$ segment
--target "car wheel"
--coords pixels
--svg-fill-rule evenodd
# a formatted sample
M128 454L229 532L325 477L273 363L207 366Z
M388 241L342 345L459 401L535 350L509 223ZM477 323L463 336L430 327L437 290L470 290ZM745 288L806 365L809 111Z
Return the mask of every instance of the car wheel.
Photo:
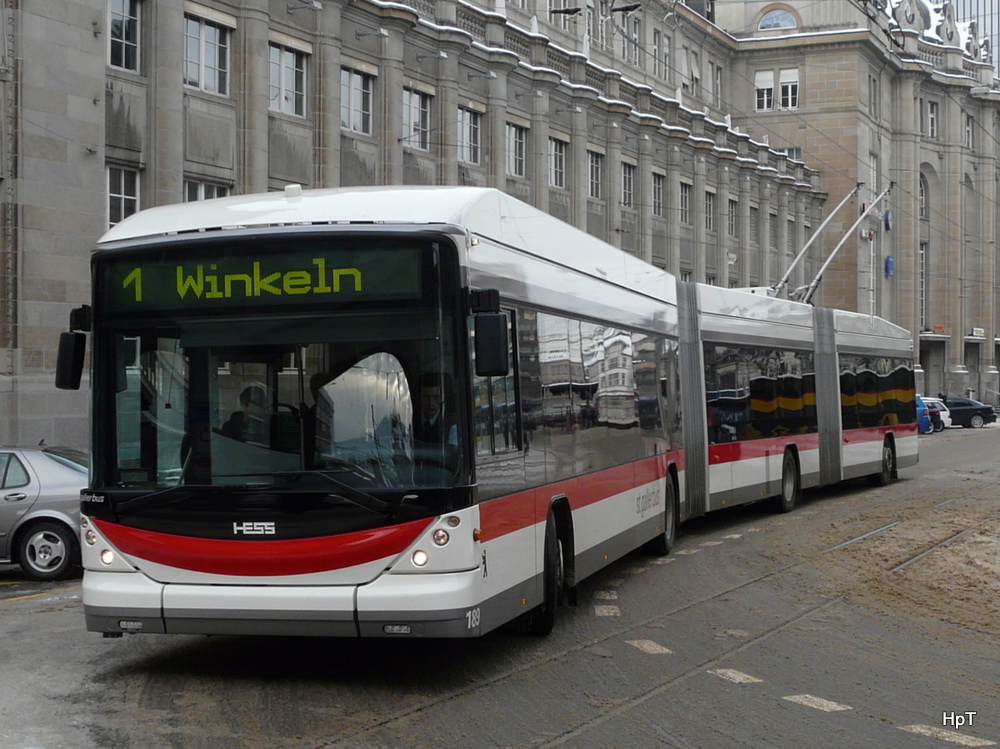
M970 426L973 428L981 428L984 424L984 420L982 416L978 414L973 414L970 420Z
M944 430L944 425L943 421L939 421L934 424L933 431L936 432L940 432Z
M52 520L31 525L21 537L18 550L18 560L21 567L26 574L38 580L58 580L69 576L77 564L78 546L76 538L68 527Z

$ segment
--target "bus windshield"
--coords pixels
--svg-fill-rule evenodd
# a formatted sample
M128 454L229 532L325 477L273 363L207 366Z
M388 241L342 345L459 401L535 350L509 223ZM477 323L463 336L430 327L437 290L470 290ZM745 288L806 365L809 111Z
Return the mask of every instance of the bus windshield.
M153 491L186 486L234 487L243 490L306 482L315 491L329 492L340 486L349 500L352 491L373 494L469 484L458 395L451 390L455 381L456 293L446 294L437 244L426 242L409 258L416 266L399 272L414 276L412 292L382 295L370 286L368 297L344 303L300 295L263 308L253 299L238 308L223 298L217 309L199 298L186 307L150 285L152 279L174 273L178 290L201 268L166 255L137 260L130 255L99 266L98 281L107 288L108 317L98 335L103 361L115 361L114 371L94 372L95 388L106 396L113 423L104 429L96 478L104 486ZM281 254L250 256L257 274L268 274L279 256L287 268L289 253L308 264L360 268L358 278L367 281L365 256L354 241L337 248L328 237L321 246L281 244ZM156 316L146 316L112 296L140 272L147 287L143 295L158 294ZM213 246L213 269L237 262ZM427 395L436 398L434 415L426 414ZM223 276L215 288L234 288ZM426 429L428 420L437 422L437 429Z

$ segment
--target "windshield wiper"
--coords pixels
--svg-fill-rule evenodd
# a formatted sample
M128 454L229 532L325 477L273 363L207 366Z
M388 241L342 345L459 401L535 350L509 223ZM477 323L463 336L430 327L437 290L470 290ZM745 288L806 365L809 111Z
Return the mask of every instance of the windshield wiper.
M127 500L113 508L120 515L163 500L180 501L194 492L201 492L217 494L225 493L230 494L238 493L255 494L282 491L275 483L257 483L253 484L191 484L179 485ZM398 506L347 484L320 470L302 471L257 472L241 474L221 474L215 478L238 478L252 476L279 478L287 478L293 481L310 476L318 476L337 487L336 495L358 506L376 513L390 516L398 510ZM318 489L299 489L293 493L317 493ZM356 473L361 476L368 476L360 467Z
M301 470L299 471L260 472L248 475L257 475L288 478L294 481L308 476L318 476L337 487L337 495L357 505L374 512L386 515L393 515L399 507L391 502L386 501L337 479L324 470ZM355 466L357 470L351 472L366 478L371 478L370 474ZM272 492L275 488L273 484L266 488ZM354 466L345 461L344 466ZM300 490L298 491L307 492L312 490Z
M171 497L171 495L178 494L184 494L192 490L215 490L221 488L213 485L193 484L184 484L167 488L137 497L134 497L112 506L114 510L119 516L123 513L146 505L162 499L170 497L176 501L183 497Z

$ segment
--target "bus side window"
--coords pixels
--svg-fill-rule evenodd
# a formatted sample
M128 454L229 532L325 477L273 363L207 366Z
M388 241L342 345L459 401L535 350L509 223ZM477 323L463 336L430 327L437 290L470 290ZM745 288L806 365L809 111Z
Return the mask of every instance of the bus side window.
M520 448L517 425L516 370L513 353L514 337L512 329L508 337L508 375L501 377L483 377L473 374L473 382L475 439L477 455L487 455L515 451ZM512 327L509 312L504 311L507 316L509 329ZM471 370L475 372L474 360Z

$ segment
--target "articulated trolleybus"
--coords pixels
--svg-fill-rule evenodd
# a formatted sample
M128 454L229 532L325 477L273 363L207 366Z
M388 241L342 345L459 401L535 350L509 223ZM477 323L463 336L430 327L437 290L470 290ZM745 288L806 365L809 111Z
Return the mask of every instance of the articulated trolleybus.
M274 193L148 209L117 225L101 239L93 256L93 305L75 310L60 343L57 386L80 387L87 331L91 332L92 477L82 497L83 600L88 629L110 636L132 633L272 634L359 637L476 637L511 621L538 635L552 630L558 601L573 601L576 583L638 547L668 554L678 522L723 506L775 497L780 509L790 510L801 488L866 474L884 482L916 455L912 358L906 331L869 318L685 283L496 190L473 188L374 188L303 191L296 186Z

